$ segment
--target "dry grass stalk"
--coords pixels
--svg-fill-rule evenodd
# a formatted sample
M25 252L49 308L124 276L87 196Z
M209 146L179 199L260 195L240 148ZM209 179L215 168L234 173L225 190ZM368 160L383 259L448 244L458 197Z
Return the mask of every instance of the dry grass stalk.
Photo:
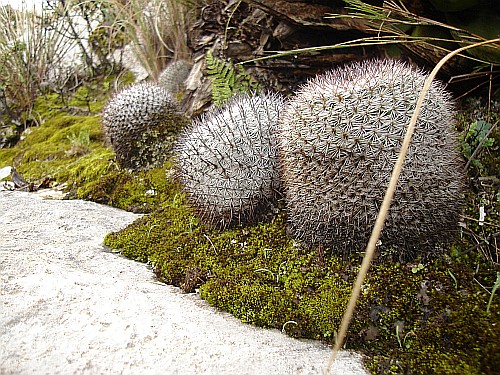
M112 28L124 31L125 37L132 47L133 53L152 79L156 79L160 73L171 59L189 59L190 53L188 46L187 31L192 20L191 16L192 6L186 3L175 0L130 0L126 1L114 0L107 0L108 8L113 10L114 22Z
M13 112L18 114L27 113L29 119L40 84L47 79L52 68L58 65L69 47L69 42L60 32L56 32L61 20L54 17L53 13L44 9L39 13L24 6L20 11L13 9L9 6L0 7L0 58L0 75L2 79L1 87Z
M377 243L380 237L387 213L389 209L410 143L421 108L425 97L435 77L444 64L453 57L468 49L488 44L492 44L500 42L500 38L484 41L460 48L449 53L443 58L438 63L429 75L419 96L402 145L399 156L395 164L391 178L368 244L365 253L360 270L356 279L351 296L344 314L338 331L336 336L336 340L326 369L324 374L329 374L338 352L343 345L352 316L358 299L360 295L362 285L365 279L371 264Z

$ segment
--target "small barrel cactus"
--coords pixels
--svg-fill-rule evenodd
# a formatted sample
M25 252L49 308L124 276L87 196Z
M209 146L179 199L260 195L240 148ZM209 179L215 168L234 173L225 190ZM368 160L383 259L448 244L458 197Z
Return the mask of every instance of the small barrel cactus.
M192 67L191 63L185 60L175 60L170 62L158 77L158 84L163 87L169 92L171 93L174 98L177 98L179 95L185 88L185 82L188 77Z
M222 228L235 224L253 221L269 209L275 201L279 187L279 178L277 170L276 148L272 135L277 124L279 113L283 106L284 100L279 94L263 93L258 95L243 94L233 97L221 108L215 107L200 118L195 120L192 125L183 132L175 146L175 152L179 178L202 218L209 224Z
M173 145L180 130L187 124L187 120L180 112L175 101L167 90L153 83L147 82L132 85L112 97L106 105L102 115L102 121L105 134L115 153L118 164L123 168L136 169L148 169L154 167L161 166L171 154Z
M345 66L317 77L302 87L283 109L278 130L279 157L282 183L287 203L289 232L306 245L331 247L332 252L346 256L353 252L363 251L367 243L382 201L408 125L426 77L422 72L404 63L392 60L372 60ZM450 97L441 84L434 82L425 100L381 238L381 250L402 260L437 255L438 245L449 241L457 230L464 185L464 174L453 125L454 112Z

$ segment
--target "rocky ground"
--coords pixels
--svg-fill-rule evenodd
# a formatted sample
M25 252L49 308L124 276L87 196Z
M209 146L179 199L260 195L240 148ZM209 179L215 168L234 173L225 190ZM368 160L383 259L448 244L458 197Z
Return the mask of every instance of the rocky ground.
M50 191L35 193L0 191L0 374L210 374L322 374L327 365L331 349L318 342L292 339L275 330L266 330L246 325L229 315L211 308L195 294L183 294L176 288L157 282L147 265L132 261L111 252L102 245L104 236L131 223L137 215L86 201L57 199L57 193ZM359 355L343 352L332 370L338 374L366 374Z

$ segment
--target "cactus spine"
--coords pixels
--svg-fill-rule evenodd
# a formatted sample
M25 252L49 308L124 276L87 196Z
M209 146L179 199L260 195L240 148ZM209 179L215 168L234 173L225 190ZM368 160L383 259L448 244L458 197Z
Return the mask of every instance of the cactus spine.
M417 99L426 77L423 73L403 63L391 60L375 60L352 64L317 77L302 87L283 110L278 133L280 167L287 204L289 228L294 237L311 246L330 246L333 252L347 256L352 252L363 250L366 245ZM425 100L381 239L382 248L403 260L436 255L436 245L451 238L457 227L463 192L464 175L456 141L457 136L453 128L453 111L450 97L439 83L434 82Z
M277 124L279 113L283 105L283 98L276 94L263 93L255 96L244 94L233 97L223 108L216 107L193 122L192 126L184 131L175 147L178 176L200 214L208 224L223 228L229 225L247 222L257 218L275 201L279 182L277 168L276 149L272 134Z
M147 169L159 166L170 156L174 142L179 131L188 121L178 110L176 102L165 89L153 83L146 83L134 84L113 96L106 105L102 115L102 121L105 134L115 153L118 164L123 168L136 169Z
M192 67L191 63L185 60L175 60L170 62L158 77L158 84L166 89L174 98L178 98L182 93L185 89L185 82L188 77Z

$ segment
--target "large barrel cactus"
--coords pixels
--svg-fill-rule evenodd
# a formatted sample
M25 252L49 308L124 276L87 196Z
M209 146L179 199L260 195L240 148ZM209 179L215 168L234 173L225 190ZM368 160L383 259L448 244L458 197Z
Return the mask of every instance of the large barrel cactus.
M283 106L283 99L279 94L263 93L258 95L239 95L232 98L221 108L216 107L193 122L192 126L186 129L180 137L175 147L176 163L178 170L178 177L201 216L207 224L222 228L232 224L245 223L258 218L271 207L275 201L279 184L275 144L272 134L277 124L279 113Z
M160 74L158 77L158 84L163 87L169 92L176 98L180 95L185 88L185 82L188 77L192 67L191 63L185 60L175 60L170 62Z
M115 153L118 164L123 168L136 169L148 169L154 167L161 166L171 154L172 148L180 129L186 125L188 120L181 114L175 101L167 90L153 83L147 82L132 85L114 95L106 105L102 115L102 121L105 134Z
M304 85L283 110L279 127L279 156L283 187L287 203L289 229L292 235L307 245L330 247L334 253L345 255L364 250L376 218L416 102L426 77L422 72L404 63L391 60L372 60L345 66L317 77ZM381 250L402 260L437 255L439 244L449 241L456 231L461 210L464 184L464 174L453 125L454 112L450 97L441 84L434 82L425 100L381 238Z

